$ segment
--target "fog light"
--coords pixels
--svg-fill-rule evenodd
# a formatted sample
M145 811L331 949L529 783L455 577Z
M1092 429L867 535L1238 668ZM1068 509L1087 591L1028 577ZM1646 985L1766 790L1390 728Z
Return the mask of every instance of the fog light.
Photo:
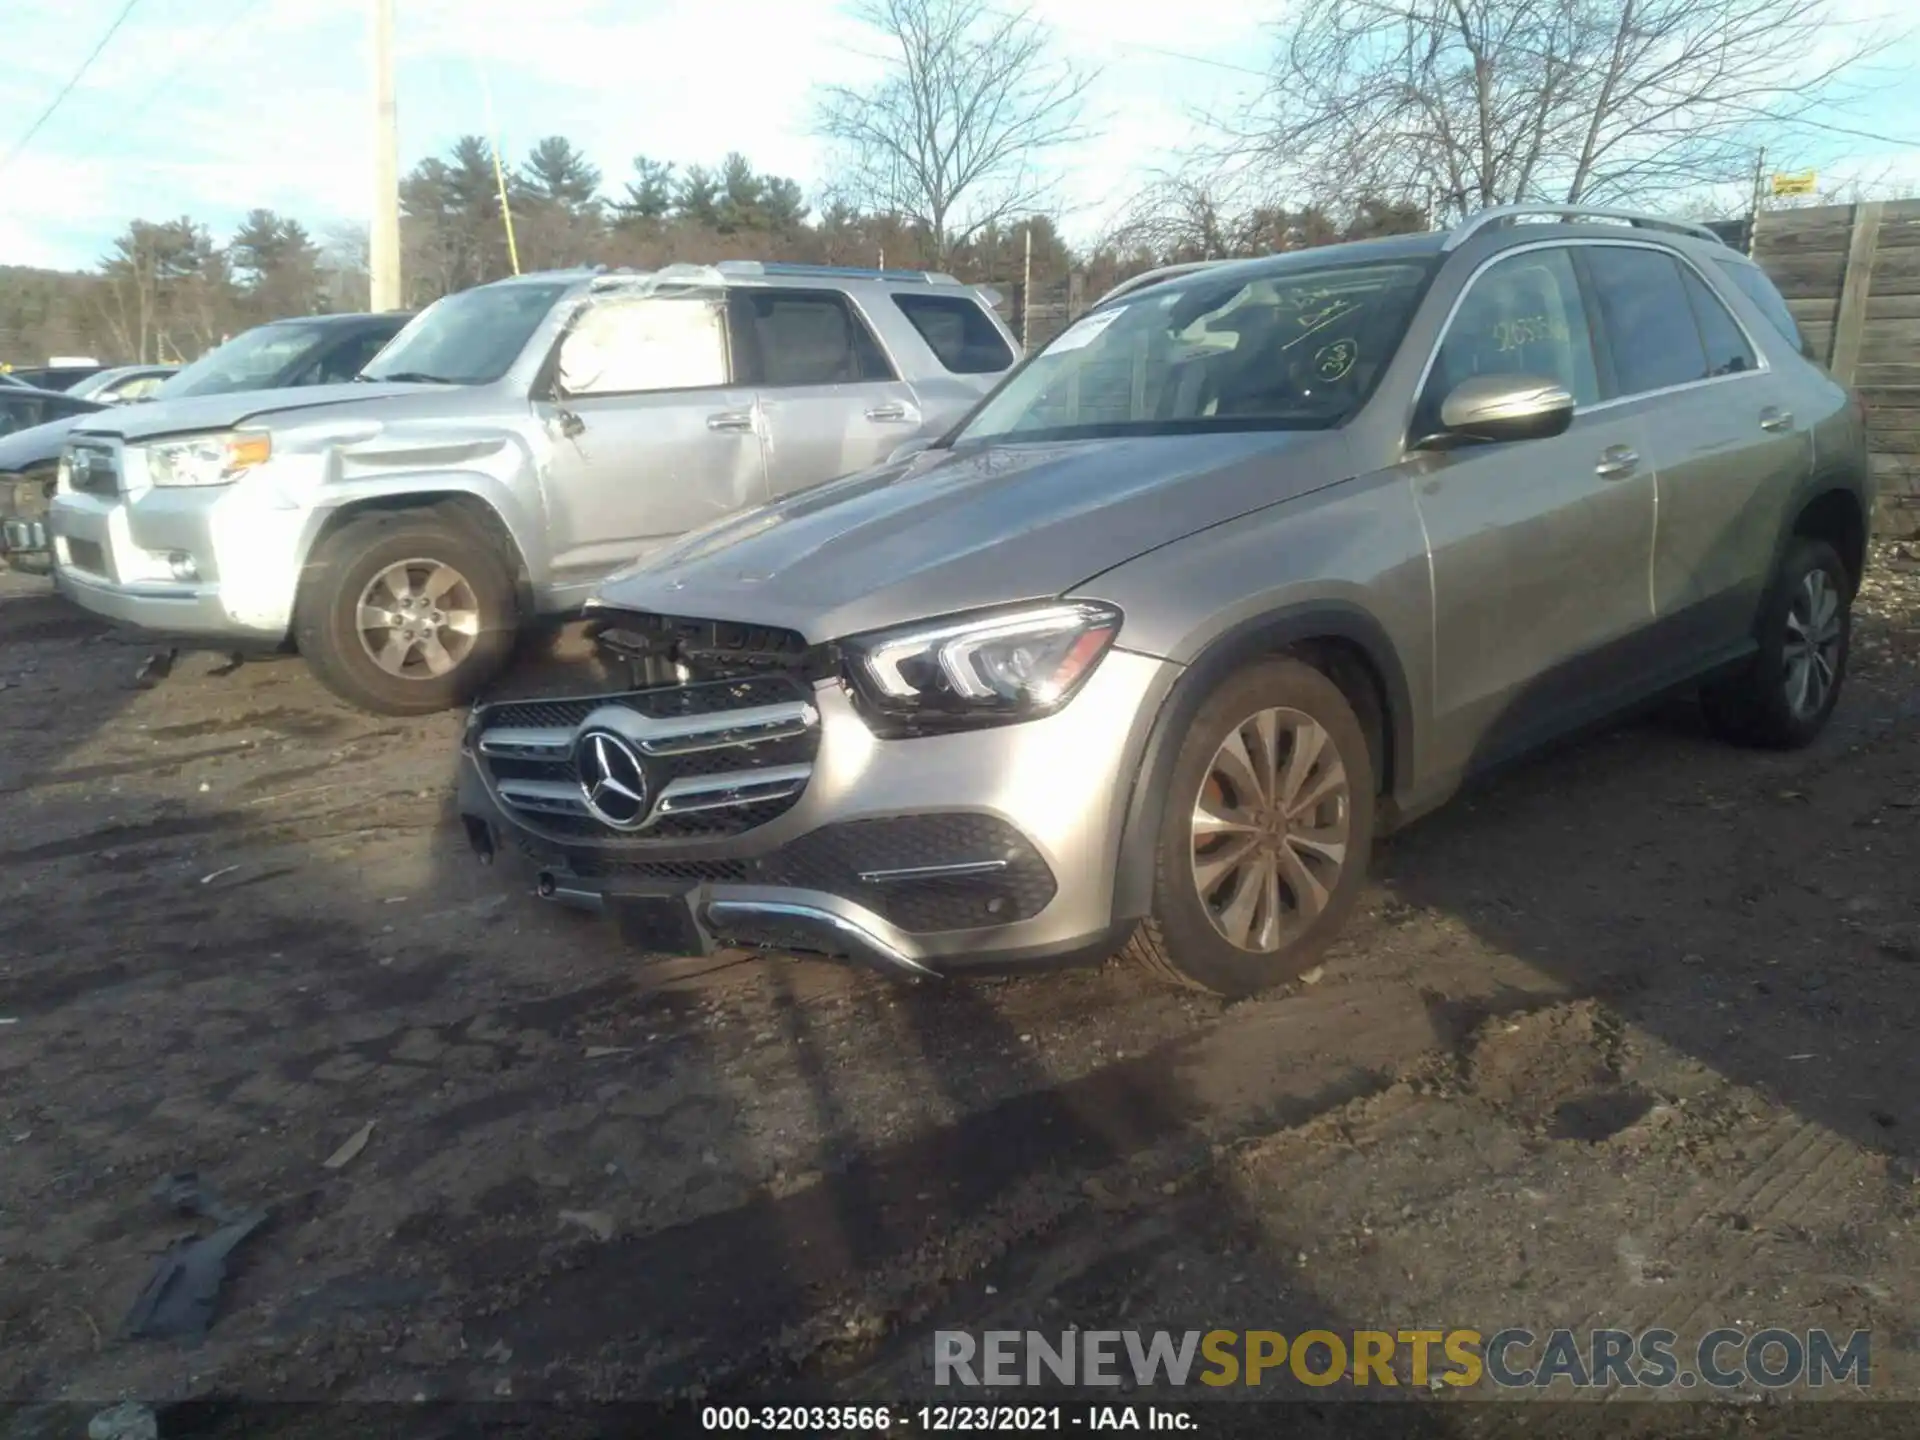
M196 581L199 577L196 563L189 553L182 551L169 552L167 563L173 578L178 581L185 582Z

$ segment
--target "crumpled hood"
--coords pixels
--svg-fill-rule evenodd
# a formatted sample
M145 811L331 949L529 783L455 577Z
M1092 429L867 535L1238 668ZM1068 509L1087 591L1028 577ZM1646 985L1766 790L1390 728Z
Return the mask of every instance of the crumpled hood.
M112 408L80 417L75 433L113 435L132 442L167 435L222 430L264 417L356 403L380 408L391 400L428 391L447 392L448 386L353 381L331 385L272 389L154 401Z
M82 422L96 418L94 411L81 415L64 417L19 431L0 439L0 476L15 476L41 465L57 461L69 433Z
M782 625L814 642L983 606L1054 597L1119 564L1200 530L1343 479L1350 474L1347 445L1339 432L1245 432L990 446L956 452L933 450L829 483L698 530L609 578L598 593L604 605L676 616Z

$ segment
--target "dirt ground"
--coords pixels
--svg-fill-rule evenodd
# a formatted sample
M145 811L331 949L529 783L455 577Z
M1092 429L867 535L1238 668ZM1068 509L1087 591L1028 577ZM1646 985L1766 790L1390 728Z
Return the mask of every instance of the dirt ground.
M798 1382L844 1397L924 1397L932 1329L1640 1327L1873 1330L1873 1394L1920 1399L1920 565L1883 546L1859 611L1853 682L1828 737L1797 756L1742 754L1705 739L1686 706L1531 762L1382 846L1364 915L1309 984L1233 1006L1167 992L1125 968L913 987L815 960L640 957L594 920L545 907L473 862L446 815L457 719L378 720L331 702L295 662L250 663L227 675L195 656L150 691L131 683L141 653L21 576L0 581L0 1402L215 1396L358 1399L743 1395ZM155 1182L182 1171L271 1220L237 1250L212 1330L199 1345L121 1339L119 1325L169 1242L207 1227L156 1202ZM370 1122L364 1148L334 1169L323 1164Z

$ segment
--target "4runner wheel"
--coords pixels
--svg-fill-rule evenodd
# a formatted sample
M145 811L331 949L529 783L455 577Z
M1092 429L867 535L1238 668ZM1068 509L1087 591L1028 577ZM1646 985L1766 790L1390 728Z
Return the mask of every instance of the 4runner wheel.
M322 542L303 579L294 630L298 648L323 684L350 703L378 713L400 715L434 713L466 702L503 667L511 653L519 621L513 581L501 556L487 538L431 515L371 515L349 521Z
M1850 640L1851 581L1845 566L1830 544L1812 539L1797 539L1789 550L1760 620L1757 654L1741 673L1708 687L1702 694L1703 710L1714 732L1735 743L1782 749L1804 747L1818 736L1833 711L1844 680Z
M1157 848L1152 914L1137 930L1126 951L1163 978L1225 996L1248 996L1298 977L1341 927L1364 884L1374 829L1375 795L1372 761L1363 729L1340 689L1327 676L1298 660L1278 659L1252 665L1224 682L1199 710L1172 769Z

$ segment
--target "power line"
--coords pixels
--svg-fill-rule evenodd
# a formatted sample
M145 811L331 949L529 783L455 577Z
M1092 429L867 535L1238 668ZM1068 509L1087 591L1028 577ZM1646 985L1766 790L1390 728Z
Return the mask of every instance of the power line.
M1106 42L1116 48L1134 51L1226 71L1263 80L1270 80L1272 73L1208 57L1165 48L1143 42L1114 39Z
M1797 127L1832 134L1873 141L1905 149L1920 148L1920 142L1911 137L1899 138L1861 129L1824 122L1802 119L1785 122L1788 129Z
M1210 57L1175 50L1141 41L1105 38L1100 43L1119 50L1138 52L1217 69L1264 80L1272 79L1269 72ZM1010 21L1036 23L1058 34L1058 27L1050 24L1043 14L1036 14L1032 9L1012 10L990 5L980 7L985 12Z
M174 61L162 75L160 80L139 99L128 112L118 117L119 123L126 124L139 117L164 93L190 60L200 58L208 51L216 50L222 40L259 5L260 0L243 0L238 8L232 12L213 34L202 40L194 39L177 51Z
M91 67L131 14L140 0L128 0L80 66L0 163L0 172L4 172L21 153L87 74Z

